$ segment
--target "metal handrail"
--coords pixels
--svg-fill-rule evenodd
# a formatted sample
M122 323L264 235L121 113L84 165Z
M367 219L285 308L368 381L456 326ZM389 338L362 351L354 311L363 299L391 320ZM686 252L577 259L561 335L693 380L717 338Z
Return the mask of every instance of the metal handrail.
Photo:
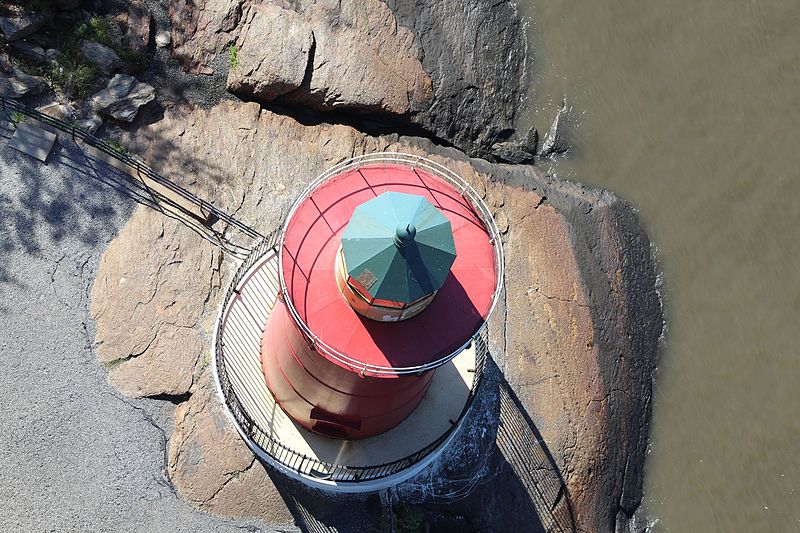
M453 171L442 165L424 157L397 152L382 152L362 155L344 161L328 169L312 181L303 191L290 209L280 233L279 250L279 264L283 265L283 255L285 236L290 221L301 204L320 186L332 177L348 169L383 163L399 164L414 168L423 169L446 181L460 191L462 196L476 209L489 234L495 253L495 265L496 283L486 319L490 316L501 294L504 276L504 260L500 233L488 207L473 188ZM365 363L340 352L323 341L315 334L300 316L290 298L286 298L285 302L293 320L303 333L310 341L316 351L323 353L342 364L356 371L376 375L396 375L417 374L442 366L454 358L479 336L487 326L486 320L481 326L464 344L445 356L425 364L405 367L392 367ZM279 268L280 291L288 295L283 269Z
M458 417L442 435L419 450L397 460L375 465L342 465L320 460L298 452L286 446L269 431L261 427L245 409L236 394L227 372L225 360L225 347L223 339L224 328L221 324L216 333L215 354L217 377L226 406L243 433L268 456L281 465L305 476L342 484L363 482L392 476L416 464L439 448L453 434L469 411L480 388L489 354L487 329L483 329L475 338L475 355L476 359L474 378L464 406ZM283 232L276 230L259 243L240 266L232 279L223 301L221 321L225 316L233 299L239 296L242 282L250 269L267 253L277 253Z
M71 136L74 141L80 140L90 146L113 158L131 169L136 171L139 176L143 175L208 213L239 231L246 236L256 241L260 241L264 239L263 235L252 227L248 226L227 213L156 172L142 161L137 159L74 125L53 117L6 97L0 97L0 104L3 110L9 109L31 118ZM182 206L159 194L162 201L192 217L196 215L186 211ZM249 252L249 248L230 243L232 245Z

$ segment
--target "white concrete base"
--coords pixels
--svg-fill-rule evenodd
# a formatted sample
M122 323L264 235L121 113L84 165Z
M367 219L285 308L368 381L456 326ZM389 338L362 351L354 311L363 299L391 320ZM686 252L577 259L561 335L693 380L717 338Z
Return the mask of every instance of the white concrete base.
M267 387L261 370L260 353L260 338L278 291L277 273L278 259L275 253L269 252L246 273L237 289L239 293L220 314L216 327L221 329L224 370L243 409L270 438L299 454L314 460L353 467L380 465L400 460L417 452L445 434L459 418L468 399L475 375L475 355L474 346L462 352L452 361L437 369L428 392L416 410L402 423L388 432L367 439L347 441L328 438L305 430L288 417L277 404ZM229 412L242 437L259 457L287 475L313 487L342 492L371 492L393 486L415 475L439 455L455 433L436 449L410 466L389 476L366 481L349 480L331 481L328 473L317 468L302 472L285 464L268 453L243 430ZM221 395L218 371L217 346L214 346L214 375Z

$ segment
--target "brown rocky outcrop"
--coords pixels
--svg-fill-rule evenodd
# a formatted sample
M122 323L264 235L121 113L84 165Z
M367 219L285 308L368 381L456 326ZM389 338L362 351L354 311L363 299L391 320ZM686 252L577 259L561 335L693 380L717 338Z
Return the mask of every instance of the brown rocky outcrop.
M237 64L230 67L227 83L229 90L269 101L299 88L303 81L314 41L313 31L305 22L299 13L270 4L255 5L247 12L241 33L237 41Z
M103 256L99 266L93 290L91 311L96 323L96 351L98 359L108 368L110 382L128 396L182 396L188 392L194 380L195 365L208 351L206 334L210 320L204 313L219 285L221 252L183 227L180 223L146 207L140 207Z
M340 2L318 2L301 12L271 4L255 5L246 9L241 25L240 35L235 44L238 50L238 64L229 70L228 87L231 91L269 101L290 93L290 101L322 110L347 109L402 115L419 111L430 100L431 84L419 61L420 51L413 46L414 36L409 30L398 26L395 17L385 4L377 0L344 0Z
M578 531L611 531L624 525L641 500L641 472L649 420L652 377L661 322L649 244L631 208L612 194L550 179L534 168L490 164L415 138L370 137L344 125L307 126L249 104L225 102L209 110L193 109L168 110L163 120L140 130L126 143L169 176L187 178L191 188L265 233L277 226L289 204L310 179L329 166L355 154L394 149L429 155L459 173L486 198L504 235L507 268L505 301L497 308L492 325L495 371L475 416L487 422L467 446L458 444L443 464L458 463L456 467L434 468L422 475L431 486L446 486L467 475L476 477L471 497L451 505L474 524L484 523L499 530L544 530L565 516ZM193 233L158 214L140 208L103 257L92 294L100 361L120 361L110 369L110 381L128 394L189 391L192 397L176 409L176 430L169 446L169 474L182 495L201 507L226 516L261 516L272 521L289 520L271 481L239 439L208 379L208 336L227 270L218 253ZM460 455L483 439L481 448L496 467L494 473L470 472ZM184 376L179 387L160 373ZM398 493L414 495L419 479ZM200 354L191 348L196 342L204 343Z
M175 414L175 432L170 440L168 454L168 470L170 479L184 498L207 511L223 515L250 518L260 518L273 523L292 524L293 518L262 464L258 461L236 432L231 430L231 422L217 398L210 367L204 363L190 399L177 407Z
M506 140L513 134L513 123L527 74L525 62L526 40L513 4L502 0L491 5L480 0L431 2L364 0L251 1L207 0L197 3L171 0L170 7L175 56L188 71L211 74L213 59L231 46L236 50L228 76L228 89L244 97L323 111L345 110L374 120L376 116L400 126L420 128L473 154L490 154L492 145Z
M124 46L140 53L145 53L150 39L152 24L152 16L149 10L143 4L140 0L134 0L127 3L124 11L116 15L115 19L123 31L122 42Z
M238 33L238 26L242 13L242 0L169 0L169 15L172 25L172 54L189 70L196 73L209 74L213 73L210 63L214 56L231 43Z

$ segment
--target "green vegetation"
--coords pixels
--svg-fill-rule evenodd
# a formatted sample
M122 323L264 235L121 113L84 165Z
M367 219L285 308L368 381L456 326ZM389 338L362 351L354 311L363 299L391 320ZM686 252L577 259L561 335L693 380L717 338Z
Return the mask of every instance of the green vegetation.
M106 137L102 139L101 138L101 142L109 148L113 149L126 155L130 155L130 151L118 140L110 137Z
M80 49L81 42L85 40L94 41L113 48L131 72L139 72L149 65L149 56L121 45L121 37L119 28L110 16L93 16L87 21L81 21L78 14L63 14L51 21L43 31L57 38L53 46L60 52L56 61L40 65L24 59L17 60L23 71L30 74L44 77L57 92L80 98L86 98L96 89L102 75L98 67L84 58ZM42 6L51 2L16 2L27 7L35 4Z
M235 69L239 66L238 53L238 49L234 45L230 45L227 50L229 59L230 67L231 69Z
M29 117L21 113L17 112L12 112L10 116L11 120L16 124L24 123L28 123L30 119L29 118Z

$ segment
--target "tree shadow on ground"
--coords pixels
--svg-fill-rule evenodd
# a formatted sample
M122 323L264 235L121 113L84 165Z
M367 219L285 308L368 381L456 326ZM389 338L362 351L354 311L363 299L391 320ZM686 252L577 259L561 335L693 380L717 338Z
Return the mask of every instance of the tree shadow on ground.
M3 170L0 174L0 226L4 230L0 234L0 284L21 283L21 265L11 264L9 257L13 251L20 251L34 257L43 257L45 249L78 247L91 248L108 242L118 228L119 221L129 216L134 204L125 199L165 212L148 189L125 172L89 155L66 134L60 134L52 151L44 163L10 148L9 143L16 129L8 110L0 113L0 162ZM212 202L225 176L223 170L185 153L175 141L152 130L148 136L151 154L157 154L155 162L147 161L156 172L161 172L160 166L177 172L168 178ZM152 106L129 129L135 132L163 116L163 108ZM214 227L218 231L227 231L225 227ZM229 203L240 200L226 197ZM35 120L27 119L35 125L39 125Z
M87 165L84 154L73 144L59 139L45 164L7 146L15 128L6 116L0 116L0 161L2 165L0 176L0 226L4 230L0 234L0 283L23 283L25 265L19 263L17 252L38 258L54 260L58 257L47 257L55 248L65 254L91 249L107 241L116 230L121 220L129 214L132 206L125 199L125 190L108 177Z

